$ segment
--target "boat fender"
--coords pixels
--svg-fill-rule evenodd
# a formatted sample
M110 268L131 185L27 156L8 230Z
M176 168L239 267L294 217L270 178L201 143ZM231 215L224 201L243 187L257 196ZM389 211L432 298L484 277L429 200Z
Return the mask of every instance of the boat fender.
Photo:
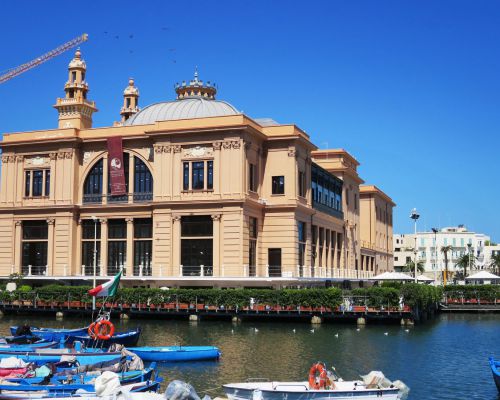
M115 331L114 325L109 321L107 320L102 320L98 322L97 322L94 328L94 333L97 338L101 340L110 340L113 335Z

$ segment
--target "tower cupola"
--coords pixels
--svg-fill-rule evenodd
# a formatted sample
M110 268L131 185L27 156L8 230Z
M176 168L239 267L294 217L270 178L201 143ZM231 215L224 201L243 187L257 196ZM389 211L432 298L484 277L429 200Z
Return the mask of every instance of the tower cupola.
M140 110L138 106L139 94L139 89L135 86L133 78L129 78L129 85L125 89L123 93L124 101L123 105L120 112L121 116L121 122L123 123L128 120L131 116L135 114Z
M177 94L177 99L180 100L188 98L201 98L205 99L214 100L217 91L215 83L208 81L205 83L198 78L198 71L196 67L194 74L194 78L187 83L184 80L181 84L177 83L175 86L175 90Z
M59 128L73 128L84 129L92 127L92 114L97 111L94 101L87 101L87 96L89 89L86 80L86 63L81 57L81 50L77 49L73 58L68 65L68 80L64 86L65 94L65 98L58 98L55 107L59 113Z

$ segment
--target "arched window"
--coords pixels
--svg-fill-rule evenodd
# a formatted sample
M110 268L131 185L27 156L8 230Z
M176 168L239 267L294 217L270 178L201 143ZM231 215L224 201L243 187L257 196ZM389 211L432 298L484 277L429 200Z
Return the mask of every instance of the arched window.
M103 185L103 159L100 159L92 168L86 178L84 184L83 199L83 203L102 203Z
M106 196L108 202L129 202L129 196L132 192L132 197L134 202L152 201L153 195L153 180L152 175L148 167L139 157L133 156L128 153L123 153L125 181L127 195L111 196L111 180L108 173L108 187L103 189L103 161L102 157L92 168L85 179L83 194L83 203L102 203L102 197ZM129 189L129 177L131 157L133 157L134 166L133 187Z
M152 200L153 188L153 179L151 173L146 165L142 160L135 156L134 163L134 201L145 201Z

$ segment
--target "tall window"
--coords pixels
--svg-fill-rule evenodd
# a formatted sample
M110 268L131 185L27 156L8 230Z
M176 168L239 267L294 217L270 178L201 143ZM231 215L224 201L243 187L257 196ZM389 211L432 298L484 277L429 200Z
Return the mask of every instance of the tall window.
M183 190L187 191L190 190L213 190L213 163L212 159L207 161L187 161L183 162Z
M48 196L50 193L50 170L47 169L43 170L29 170L25 171L25 197L37 197Z
M151 266L152 256L152 239L153 235L152 230L152 219L149 218L134 219L134 268L133 272L134 276L151 276L152 274Z
M96 251L96 275L100 275L101 255L100 247L101 239L101 225L99 221L87 220L82 220L82 263L84 275L94 275L94 247Z
M249 276L256 276L257 251L258 224L257 218L251 217L249 219L249 259L248 263L249 267Z
M285 188L284 176L273 176L272 179L272 194L284 194Z
M250 163L249 166L249 175L248 179L249 185L249 191L256 192L257 190L257 169L255 164Z
M303 275L303 268L305 264L306 237L306 223L304 222L298 221L298 258L299 272L299 276L302 277Z
M127 195L111 196L111 182L108 170L108 187L103 189L103 159L98 160L88 174L85 180L84 185L83 203L102 203L103 194L106 195L109 202L127 202L129 199L128 193L129 189L129 175L130 153L123 153L125 181ZM151 172L145 163L138 157L134 156L133 185L133 202L149 201L152 200L153 192L153 180Z
M183 267L183 276L199 276L201 275L208 276L213 276L213 222L211 216L185 216L181 218L181 263Z
M299 171L298 176L298 195L302 197L305 197L306 193L306 183L305 174L303 171Z
M152 200L153 192L153 179L151 173L149 169L143 161L140 158L136 157L134 159L134 186L133 195L134 201L139 201Z
M103 185L103 159L100 159L92 168L85 179L84 186L83 203L102 203Z
M341 217L340 213L342 213L342 181L327 171L315 164L313 164L311 168L311 183L313 207L321 211L337 217Z
M312 244L311 245L311 276L314 276L314 272L315 262L318 256L317 251L317 238L318 230L317 226L313 225L311 227L312 232L311 233Z
M126 253L127 231L126 221L123 219L110 219L108 222L108 266L107 271L108 275L116 275L121 269L125 267L127 254Z
M46 275L48 239L48 225L46 221L23 221L22 226L22 264L21 273L24 275Z
M319 247L318 262L320 269L323 265L323 260L324 240L324 228L319 228Z

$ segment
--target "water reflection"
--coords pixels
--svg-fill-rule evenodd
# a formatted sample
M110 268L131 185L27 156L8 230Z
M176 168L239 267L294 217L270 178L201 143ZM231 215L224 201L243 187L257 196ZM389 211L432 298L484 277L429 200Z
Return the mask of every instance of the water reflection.
M307 324L284 323L246 322L239 324L203 321L197 322L155 320L151 321L135 320L116 322L118 330L132 329L139 325L143 327L142 344L153 345L216 345L222 350L222 359L218 362L179 364L166 364L161 367L161 375L168 380L179 379L189 381L202 393L206 392L212 396L223 393L220 388L223 383L241 381L251 377L263 377L275 380L305 380L310 366L314 361L322 360L335 365L342 376L347 379L352 379L371 370L381 370L391 379L401 379L411 387L410 399L434 400L463 399L498 400L498 395L489 370L487 360L490 354L500 358L500 315L441 315L438 319L408 330L397 326L368 325L358 330L355 325L325 324L314 328ZM84 320L68 319L61 321L46 318L4 317L0 322L0 334L8 334L9 325L27 322L44 326L63 327L78 327L84 324Z

